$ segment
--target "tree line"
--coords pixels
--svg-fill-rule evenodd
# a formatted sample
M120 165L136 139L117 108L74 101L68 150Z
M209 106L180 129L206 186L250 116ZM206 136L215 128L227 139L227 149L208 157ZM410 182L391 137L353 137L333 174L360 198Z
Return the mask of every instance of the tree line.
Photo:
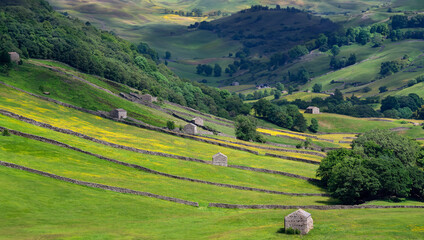
M352 142L352 149L341 149L329 152L326 158L322 160L317 171L317 176L321 178L321 182L327 189L332 197L339 199L345 204L356 204L377 199L384 199L392 201L400 201L406 198L411 198L424 201L424 173L422 169L424 165L424 151L416 141L409 139L387 130L373 130L360 136Z

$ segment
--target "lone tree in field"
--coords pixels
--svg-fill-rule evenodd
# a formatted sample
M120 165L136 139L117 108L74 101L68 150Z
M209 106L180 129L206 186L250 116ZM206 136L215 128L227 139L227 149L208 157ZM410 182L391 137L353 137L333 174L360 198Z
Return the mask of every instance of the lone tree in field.
M176 128L175 123L174 121L167 121L167 128L170 130L174 130Z
M418 143L414 141L386 130L373 130L362 135L353 141L352 145L352 149L340 149L329 152L326 158L322 160L317 171L317 176L321 178L322 183L326 186L332 197L340 199L343 203L348 204L362 203L369 200L390 198L394 200L401 198L411 197L420 200L424 200L424 172L421 167L423 166L423 153Z
M258 133L257 134L256 128L257 124L256 119L250 116L246 116L240 115L236 117L235 125L236 137L241 140L248 141L264 142L264 140L262 136Z
M171 57L171 52L167 51L166 51L165 55L165 59L170 59Z
M320 84L316 83L313 87L313 92L316 93L320 93L322 90L322 84Z

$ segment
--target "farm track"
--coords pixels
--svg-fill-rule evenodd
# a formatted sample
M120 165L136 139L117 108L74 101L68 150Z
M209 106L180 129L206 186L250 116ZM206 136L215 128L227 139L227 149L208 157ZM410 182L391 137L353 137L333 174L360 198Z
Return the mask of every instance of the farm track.
M236 189L243 190L260 192L274 194L294 196L330 196L327 194L303 193L291 193L250 187L240 186L238 185L219 183L190 178L169 174L154 170L138 165L124 162L97 154L92 153L69 145L58 141L35 135L29 134L14 130L8 128L8 131L14 135L46 143L65 148L95 157L99 159L104 160L124 166L129 167L146 172L170 178L186 181L199 183L216 186ZM0 126L2 130L7 129Z

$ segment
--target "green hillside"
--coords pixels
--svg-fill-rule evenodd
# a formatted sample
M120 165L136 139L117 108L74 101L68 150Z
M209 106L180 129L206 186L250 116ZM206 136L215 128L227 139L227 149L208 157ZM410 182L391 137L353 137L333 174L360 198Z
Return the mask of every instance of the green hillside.
M0 6L0 239L362 239L422 239L424 235L424 127L423 54L424 18L412 12L390 19L394 15L420 8L420 2L412 0L374 1L238 1L132 1L84 1L50 0L55 10L44 0L3 0ZM314 228L306 235L291 235L283 218L300 208L312 214ZM124 108L128 117L116 118L109 111ZM320 114L305 113L308 106L320 106ZM270 38L256 46L247 46L261 39L260 32ZM156 96L158 101L141 100L142 93ZM15 63L8 53L17 51L21 59ZM222 67L221 76L215 76L216 63ZM192 25L190 31L186 26L206 20L215 20ZM207 74L208 65L213 65L212 74ZM270 5L266 7L250 6L257 4Z
M228 188L165 177L107 161L97 157L63 147L13 135L9 137L1 136L1 160L30 168L73 179L178 198L198 202L201 208L192 207L147 197L118 193L72 184L26 172L1 166L3 191L0 197L7 210L2 221L7 221L0 230L6 238L24 239L28 237L75 238L119 238L123 236L178 239L182 237L191 238L217 237L228 239L251 238L266 236L272 240L283 237L278 231L283 225L281 218L292 210L229 210L206 207L211 202L245 204L324 205L337 203L335 199L319 196L289 196ZM146 150L194 157L209 161L215 152L224 152L232 164L283 171L314 178L317 165L252 154L242 151L186 139L122 124L48 102L2 85L0 93L0 110L6 110L40 122L82 133L105 141ZM292 193L325 193L325 190L305 180L274 174L256 172L232 168L225 168L202 163L184 161L172 158L139 153L111 147L75 136L54 131L2 115L0 119L2 127L55 140L81 150L123 162L141 166L164 173L206 181ZM421 234L422 222L420 211L404 209L363 209L359 210L330 210L326 211L308 210L314 216L315 228L307 237L336 239L350 231L352 238L374 236L376 229L381 229L378 234L382 237L406 236L417 239ZM28 74L27 70L32 67L35 72L42 72L44 68L25 64L11 72L15 79ZM8 83L36 92L40 90L30 88L37 78L28 78L27 83L18 81ZM44 75L46 82L61 81L65 84L68 80L54 75ZM198 226L198 219L203 219L198 228L187 231L185 226ZM419 202L406 201L396 204L423 205ZM165 230L161 227L169 223L169 217L175 225ZM78 230L81 225L90 222L94 222L82 231ZM341 212L352 220L341 221ZM214 228L206 230L204 225L215 224ZM306 154L294 154L298 157L312 158ZM242 235L231 233L246 228ZM387 216L390 216L391 228L387 228ZM385 205L394 204L382 201L374 203ZM366 224L356 222L366 218ZM12 78L3 76L3 82ZM58 94L57 99L67 99ZM291 155L279 151L279 155ZM86 99L94 105L95 100ZM337 231L327 231L336 227ZM49 65L62 65L56 62ZM24 220L31 213L31 218ZM116 219L121 219L117 226ZM391 225L396 219L396 226ZM140 226L145 229L140 233ZM70 226L69 221L75 222Z

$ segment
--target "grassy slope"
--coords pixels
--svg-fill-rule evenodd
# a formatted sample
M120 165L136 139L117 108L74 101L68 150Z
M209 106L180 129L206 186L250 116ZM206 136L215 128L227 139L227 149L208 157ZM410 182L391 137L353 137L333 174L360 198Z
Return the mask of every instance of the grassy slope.
M402 71L385 78L380 78L379 71L382 62L398 60L402 58L405 54L409 55L412 62L415 66L421 66L422 62L421 59L422 49L424 45L424 42L415 40L405 40L407 41L392 43L387 41L384 48L372 48L368 45L364 46L351 46L347 47L347 51L357 51L365 55L368 54L366 60L352 66L315 78L309 83L302 87L302 89L306 89L310 88L316 83L321 83L323 86L323 90L331 90L342 85L341 83L333 84L329 83L332 81L339 81L347 83L368 83L375 80L372 84L358 87L351 87L342 90L342 92L347 93L354 91L357 96L370 96L378 94L378 88L381 86L388 86L389 90L394 90L406 84L409 80L414 78L423 74L423 70L419 68L416 72L406 72ZM365 94L360 90L366 86L370 87L373 90ZM342 53L344 52L346 47L342 47Z
M1 126L36 135L45 137L59 141L84 150L121 161L139 165L155 170L171 174L204 180L216 182L262 188L265 186L269 189L286 189L293 192L306 192L323 191L304 181L277 175L273 175L247 171L230 168L223 168L205 164L193 162L188 162L175 159L137 153L109 147L76 137L56 132L28 124L8 117L0 116L2 122Z
M300 204L326 204L336 202L327 197L296 197L281 195L261 193L249 191L238 190L179 180L156 175L140 171L127 167L107 162L103 160L70 150L36 141L14 136L10 137L3 137L1 153L4 158L9 162L62 176L85 181L149 192L156 194L188 200L195 201L205 206L210 202L220 202L238 204L278 204L285 203L289 205Z
M287 167L300 174L308 172L311 176L316 168L316 166L305 165L301 168L296 167L300 163L261 156L254 155L249 153L181 138L161 133L150 131L103 119L68 108L58 106L55 104L45 102L7 88L0 86L0 100L1 108L7 110L23 115L30 118L56 126L73 130L100 139L107 141L148 150L163 152L208 160L218 152L222 152L228 156L230 164L243 165L262 168L269 168L283 171Z
M165 126L168 119L174 121L178 124L185 123L159 111L149 108L145 106L130 102L97 89L87 84L67 76L62 75L42 67L35 66L30 64L26 64L13 69L8 76L0 75L0 80L14 86L39 95L43 94L39 87L43 87L44 91L50 92L49 97L57 100L88 109L95 110L110 111L117 108L123 108L128 111L128 115L147 123L158 126ZM101 86L107 85L107 82L103 82L91 76L85 79ZM121 90L119 84L116 88L108 84L107 89L114 89L115 92ZM85 78L87 75L81 76ZM76 73L72 71L70 73Z
M111 192L73 185L16 170L0 167L0 186L4 191L0 192L3 207L0 216L0 239L26 239L30 238L75 239L183 239L281 239L284 235L276 233L283 225L283 217L294 210L229 210L202 208L198 209L149 198ZM314 221L314 229L303 239L365 239L400 238L418 239L423 236L424 221L421 211L410 209L380 209L378 210L337 210L329 211L307 210L312 213Z

